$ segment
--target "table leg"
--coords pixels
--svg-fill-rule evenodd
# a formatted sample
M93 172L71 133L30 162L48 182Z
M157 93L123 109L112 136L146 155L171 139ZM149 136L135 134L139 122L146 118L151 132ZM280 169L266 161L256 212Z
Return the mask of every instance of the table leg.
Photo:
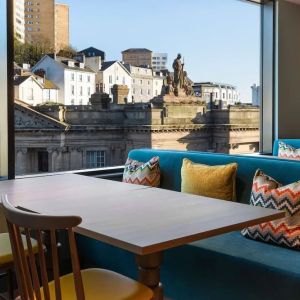
M152 289L154 293L154 297L153 300L163 300L163 287L161 283L160 282L160 266L162 262L163 254L162 252L158 252L156 253L145 255L137 255L136 258L136 262L138 266L138 280L145 285Z

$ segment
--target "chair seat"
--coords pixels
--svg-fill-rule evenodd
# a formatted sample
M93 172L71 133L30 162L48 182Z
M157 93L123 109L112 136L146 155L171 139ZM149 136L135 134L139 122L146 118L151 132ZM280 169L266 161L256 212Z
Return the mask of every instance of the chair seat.
M9 235L8 233L1 233L0 236L0 266L9 264L13 263L13 257L10 240ZM33 250L34 253L37 253L38 249L37 241L33 239L31 239ZM24 245L25 253L27 253L27 247L26 238L23 234L22 236L23 244Z
M152 290L138 282L122 275L105 269L87 269L81 271L85 294L85 300L119 300L123 299L130 300L147 300L152 299L153 295ZM60 278L62 298L64 300L72 300L76 299L75 287L74 286L73 273L65 275ZM55 299L55 288L54 281L49 283L50 295L50 299Z

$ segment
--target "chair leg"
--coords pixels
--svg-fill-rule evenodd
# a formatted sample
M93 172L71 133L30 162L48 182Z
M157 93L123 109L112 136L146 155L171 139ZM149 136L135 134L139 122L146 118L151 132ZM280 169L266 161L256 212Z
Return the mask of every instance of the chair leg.
M14 270L10 269L7 271L8 279L8 299L10 300L14 300L14 276L13 271Z

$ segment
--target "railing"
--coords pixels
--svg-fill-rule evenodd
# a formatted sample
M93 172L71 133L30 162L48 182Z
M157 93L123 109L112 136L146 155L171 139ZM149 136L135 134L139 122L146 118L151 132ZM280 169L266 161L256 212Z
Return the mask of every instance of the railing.
M113 167L107 167L91 169L87 169L77 170L67 171L48 173L41 173L24 175L16 176L16 179L21 179L39 177L50 176L68 174L75 174L93 177L100 178L108 179L117 181L121 181L124 169L124 166L115 166Z

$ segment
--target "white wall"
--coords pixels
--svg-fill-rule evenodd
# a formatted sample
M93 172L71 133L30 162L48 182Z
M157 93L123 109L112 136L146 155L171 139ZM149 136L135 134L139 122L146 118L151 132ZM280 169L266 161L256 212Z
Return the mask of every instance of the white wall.
M130 74L118 63L117 62L115 63L105 70L100 73L102 73L103 89L104 92L110 95L110 96L113 100L113 96L111 92L111 88L112 88L114 84L122 85L126 85L129 89L128 99L128 103L132 101L132 95L131 78ZM111 77L111 82L110 80Z
M65 85L65 105L88 105L91 94L95 93L95 73L86 72L77 70L65 69L64 79ZM74 94L72 94L72 86L74 86ZM88 79L89 76L89 81ZM82 90L82 95L81 93Z

